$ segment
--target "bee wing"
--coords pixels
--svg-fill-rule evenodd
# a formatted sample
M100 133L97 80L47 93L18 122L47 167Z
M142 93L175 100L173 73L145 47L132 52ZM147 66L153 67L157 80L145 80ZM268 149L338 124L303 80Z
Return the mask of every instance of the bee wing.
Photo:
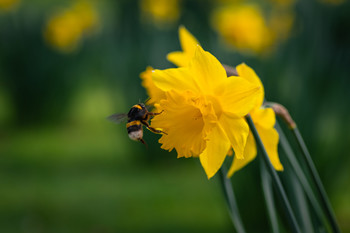
M107 117L107 121L108 120L114 123L118 124L126 120L127 118L127 114L123 113L118 113L120 114L114 114L110 116Z

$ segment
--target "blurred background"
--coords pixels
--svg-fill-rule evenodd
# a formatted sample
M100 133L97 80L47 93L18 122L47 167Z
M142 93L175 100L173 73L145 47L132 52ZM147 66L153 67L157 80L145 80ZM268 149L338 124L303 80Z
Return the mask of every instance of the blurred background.
M176 153L160 150L159 136L146 132L144 137L149 146L129 140L124 124L116 125L107 121L106 116L119 112L127 112L132 105L148 98L138 75L149 66L160 69L175 67L166 60L167 53L181 49L178 37L178 27L183 24L200 42L204 49L215 55L221 62L234 66L244 62L255 69L265 85L266 99L286 105L299 126L323 181L343 232L350 232L350 122L350 84L348 67L350 63L350 13L349 2L345 0L311 0L307 1L285 0L253 1L243 0L117 0L84 1L62 0L0 0L0 232L75 232L234 232L230 220L217 175L208 181L198 159L176 159ZM257 160L235 174L232 179L243 220L248 232L270 232L260 183L259 164Z

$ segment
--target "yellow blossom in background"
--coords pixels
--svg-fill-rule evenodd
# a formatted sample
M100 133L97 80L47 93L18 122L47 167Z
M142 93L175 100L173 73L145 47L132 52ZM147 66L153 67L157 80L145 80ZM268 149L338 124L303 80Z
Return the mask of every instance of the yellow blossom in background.
M14 8L14 7L18 5L19 1L20 0L0 0L0 10L10 10Z
M90 2L86 1L77 1L73 6L67 9L55 13L48 21L44 32L44 36L47 42L53 47L63 52L71 52L75 50L79 45L84 36L88 34L95 29L96 29L98 21L98 15L95 8Z
M337 6L335 5L339 5L342 4L346 2L346 0L318 0L321 2L325 4L333 5Z
M266 23L264 16L258 5L241 4L237 5L235 5L220 8L214 11L212 18L212 24L214 28L224 40L242 52L248 51L258 53L262 52L270 46L272 42L272 34Z
M179 0L140 0L140 7L142 14L142 18L143 18L153 23L157 26L162 27L169 24L174 23L179 19L180 15L180 4Z
M142 79L142 87L143 85L146 89L149 99L147 102L147 104L154 104L165 98L165 93L155 86L152 79L152 74L153 68L149 66L150 67L147 67L145 71L140 74L140 78Z
M274 128L275 122L275 115L274 111L270 108L265 108L262 106L264 99L264 91L263 86L259 78L254 71L250 67L243 63L243 64L237 66L236 68L240 78L246 79L246 80L259 86L262 91L258 95L255 105L250 114L260 136L264 145L270 160L274 168L279 171L283 171L283 167L279 159L278 152L278 146L279 136L277 132ZM256 157L257 153L256 145L254 137L250 131L247 141L246 146L244 150L244 155L242 158L235 156L232 164L228 172L228 176L232 176L235 172L243 167L253 160Z
M196 45L199 45L199 43L195 37L183 26L179 26L179 38L182 50L183 51L178 51L172 52L167 55L167 59L171 62L179 67L186 66L187 66L194 55L196 47Z
M211 178L218 170L221 166L227 154L228 150L232 147L235 152L235 156L242 159L247 138L249 132L249 128L243 117L252 110L256 102L256 100L261 88L257 85L239 77L227 78L226 71L218 60L208 52L204 51L198 44L194 56L187 67L183 67L163 70L154 70L152 77L154 85L164 92L165 96L155 107L163 113L152 119L151 126L156 128L160 128L168 134L162 136L159 141L163 145L160 147L170 151L175 148L179 157L199 157L201 163L208 177Z
M294 12L288 9L284 9L276 8L271 11L271 14L269 18L269 27L271 28L271 32L275 41L280 40L285 40L289 37L292 27L294 23Z
M295 0L271 0L269 1L273 4L276 4L280 6L287 7L288 7L295 3Z

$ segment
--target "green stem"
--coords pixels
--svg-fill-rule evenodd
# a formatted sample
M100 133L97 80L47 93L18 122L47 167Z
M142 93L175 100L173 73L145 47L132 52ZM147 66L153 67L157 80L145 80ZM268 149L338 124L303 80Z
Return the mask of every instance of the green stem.
M313 207L317 216L321 221L325 219L321 206L320 206L307 178L306 177L301 167L298 162L294 153L289 143L278 122L276 121L275 127L278 132L279 136L280 144L285 153L286 157L287 158L295 173L304 190L307 195L309 200ZM326 224L325 222L323 221Z
M261 158L260 160L260 166L262 185L265 199L266 205L268 211L272 232L273 233L279 233L278 219L277 216L276 211L273 194L271 178L266 169L266 166L262 160Z
M306 161L307 167L316 186L323 207L329 220L330 224L334 233L340 233L340 229L336 221L336 219L330 203L318 173L314 164L311 158L310 154L300 133L297 127L295 127L291 129L297 141L303 156L303 159Z
M267 166L268 172L269 172L274 183L276 185L277 191L282 201L284 208L293 231L293 232L297 233L301 233L300 228L297 222L287 197L285 191L279 178L271 163L268 155L263 144L255 126L250 115L247 115L246 118L247 121L251 131L252 132L256 142L261 151L263 155L263 158Z
M220 179L224 193L225 197L229 210L231 219L235 228L238 233L245 233L245 230L238 209L236 201L232 184L230 179L226 177L227 172L223 165L220 171Z

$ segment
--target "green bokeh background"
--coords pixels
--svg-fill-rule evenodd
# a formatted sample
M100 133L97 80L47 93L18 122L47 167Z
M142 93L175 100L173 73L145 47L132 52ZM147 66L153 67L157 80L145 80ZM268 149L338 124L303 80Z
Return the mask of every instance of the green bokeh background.
M165 59L167 52L180 50L177 32L178 25L185 25L197 38L206 50L210 51L223 63L234 65L244 62L254 68L264 82L267 100L279 102L287 107L299 126L319 171L343 232L350 232L350 155L350 80L348 68L350 63L350 10L348 1L338 6L326 5L316 1L298 1L295 6L295 22L290 38L265 56L246 56L224 46L210 25L209 15L214 5L214 1L181 1L181 17L178 23L160 29L149 23L141 23L140 12L137 1L102 1L97 4L100 15L100 29L96 34L85 39L78 50L69 54L62 54L49 47L42 36L46 21L55 8L70 5L69 1L44 1L34 0L21 2L15 11L0 13L0 232L224 232L234 232L216 175L209 182L197 159L177 159L175 151L170 153L161 149L158 140L159 136L146 132L145 139L149 145L148 150L141 144L129 140L124 125L115 125L105 120L106 116L116 112L127 112L132 105L148 98L140 83L139 75L148 65L162 69L174 66ZM270 232L261 190L258 160L254 161L232 178L243 221L249 232Z

